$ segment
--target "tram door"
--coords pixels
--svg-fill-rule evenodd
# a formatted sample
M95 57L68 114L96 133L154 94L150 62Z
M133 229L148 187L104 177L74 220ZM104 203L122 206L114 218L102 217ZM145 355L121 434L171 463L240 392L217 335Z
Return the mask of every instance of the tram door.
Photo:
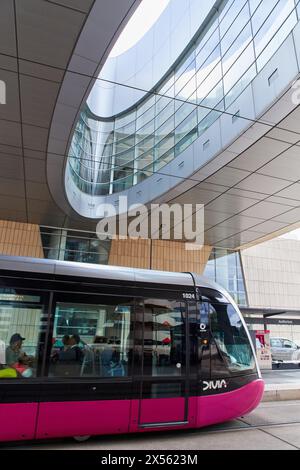
M187 350L187 306L185 301L170 301L152 298L147 298L137 309L138 332L142 349L141 361L142 379L140 383L139 418L138 422L140 427L174 426L188 424L188 395L189 391Z

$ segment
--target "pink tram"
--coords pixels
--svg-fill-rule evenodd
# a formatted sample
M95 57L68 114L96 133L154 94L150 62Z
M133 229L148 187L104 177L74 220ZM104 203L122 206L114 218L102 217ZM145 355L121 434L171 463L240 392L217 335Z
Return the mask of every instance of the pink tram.
M25 258L17 258L0 256L0 442L73 436L79 439L93 435L198 428L234 419L250 412L260 403L264 388L251 340L242 316L233 300L221 287L199 276L189 273L181 274Z

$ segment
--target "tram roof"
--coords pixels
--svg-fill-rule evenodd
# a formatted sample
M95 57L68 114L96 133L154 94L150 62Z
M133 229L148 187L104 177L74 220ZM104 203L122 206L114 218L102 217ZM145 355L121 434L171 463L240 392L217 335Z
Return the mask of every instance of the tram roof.
M221 290L220 286L197 274L191 273L179 273L151 270L92 264L56 260L0 255L0 270L8 270L39 273L46 274L93 278L114 279L124 281L138 282L174 285L190 286L194 286L194 278L197 286Z

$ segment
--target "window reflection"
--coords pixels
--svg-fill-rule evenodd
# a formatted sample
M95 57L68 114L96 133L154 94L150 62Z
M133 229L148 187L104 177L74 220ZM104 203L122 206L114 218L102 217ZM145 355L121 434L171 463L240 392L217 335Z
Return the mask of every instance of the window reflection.
M228 369L232 372L250 371L255 368L255 362L253 352L251 348L250 342L240 316L231 304L215 304L210 306L210 319L211 331L220 356L222 357Z
M99 304L86 304L57 302L56 307L52 349L49 376L74 377L78 376L105 377L122 377L128 375L132 351L131 324L131 315L132 303L128 301L121 301L117 304L115 298Z
M163 375L172 375L181 376L185 371L185 318L186 312L184 303L162 301L154 299L149 299L145 301L144 310L144 347L143 370L144 375L160 376Z
M42 339L40 336L44 331L44 321L46 321L46 317L44 317L44 303L40 295L14 290L16 289L0 289L0 379L11 378L16 378L23 379L36 377L39 364L38 343L42 343Z

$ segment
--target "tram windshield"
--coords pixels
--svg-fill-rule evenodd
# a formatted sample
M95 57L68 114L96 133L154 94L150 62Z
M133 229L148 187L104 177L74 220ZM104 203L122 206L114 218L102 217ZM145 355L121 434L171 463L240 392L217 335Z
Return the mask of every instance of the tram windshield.
M217 347L228 368L232 372L248 371L255 369L255 359L248 335L239 314L231 304L209 304L211 331Z

